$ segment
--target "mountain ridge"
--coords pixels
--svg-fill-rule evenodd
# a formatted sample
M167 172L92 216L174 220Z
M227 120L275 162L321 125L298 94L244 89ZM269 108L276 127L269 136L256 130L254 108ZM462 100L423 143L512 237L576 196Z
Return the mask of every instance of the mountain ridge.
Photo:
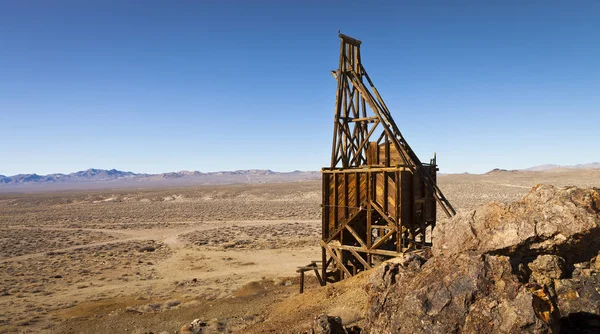
M123 171L115 169L102 169L90 168L68 174L56 173L41 175L35 173L29 174L19 174L8 176L0 174L0 187L15 187L31 185L41 186L56 185L76 185L105 184L109 186L124 184L128 186L143 186L147 184L172 184L176 185L195 184L201 184L212 185L238 183L259 183L315 180L320 178L320 171L306 171L278 172L268 169L254 169L208 172L182 170L175 172L168 172L155 174L145 173L136 173L129 171ZM497 173L537 172L563 170L577 170L600 169L600 162L593 162L584 164L570 165L564 165L548 164L530 167L525 169L511 170L496 168L484 174Z
M521 169L521 171L547 171L555 169L600 169L600 162L593 162L589 163L572 165L565 165L547 164L530 167L525 169Z
M67 174L55 173L45 175L31 174L18 174L10 176L0 175L0 186L75 184L106 183L123 181L137 183L167 181L189 181L190 183L213 184L274 182L287 180L296 181L320 178L320 172L316 171L275 172L269 169L256 169L210 172L190 171L184 170L176 172L169 172L156 174L142 173L136 173L129 171L111 170L91 168Z
M600 169L600 162L592 162L590 163L570 165L545 164L522 169L516 169L506 170L508 169L495 168L483 174L485 175L496 173L507 173L530 172L544 172L548 171L571 170L591 170Z

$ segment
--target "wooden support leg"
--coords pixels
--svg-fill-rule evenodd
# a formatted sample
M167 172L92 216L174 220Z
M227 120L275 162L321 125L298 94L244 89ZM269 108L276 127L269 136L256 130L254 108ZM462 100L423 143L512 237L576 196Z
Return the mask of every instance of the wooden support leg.
M325 285L325 281L324 278L322 278L316 266L315 265L314 273L315 271L315 276L316 276L318 280L320 285L323 286Z
M304 272L302 269L300 272L300 293L301 295L304 291L304 276L305 278Z

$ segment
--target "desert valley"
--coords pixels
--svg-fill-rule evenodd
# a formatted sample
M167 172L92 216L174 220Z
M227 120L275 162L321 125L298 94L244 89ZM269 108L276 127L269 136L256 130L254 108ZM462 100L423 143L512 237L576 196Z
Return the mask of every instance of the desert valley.
M281 182L278 178L276 183L177 186L166 187L83 190L66 190L50 192L19 192L13 189L0 197L0 332L97 333L178 333L195 319L199 319L204 332L300 332L309 327L315 315L322 313L341 317L346 325L362 325L366 297L363 275L321 288L313 276L309 275L305 294L299 295L296 268L319 258L321 184L319 180ZM464 174L439 175L438 183L459 214L491 201L507 203L520 200L535 184L552 184L558 186L599 187L599 169L552 169L545 171L494 171L482 175ZM446 223L441 214L438 226Z

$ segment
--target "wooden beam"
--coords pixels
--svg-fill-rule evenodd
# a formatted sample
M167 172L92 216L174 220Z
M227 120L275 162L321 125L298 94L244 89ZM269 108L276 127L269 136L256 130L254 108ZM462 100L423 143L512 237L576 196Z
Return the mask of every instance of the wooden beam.
M352 276L348 270L343 264L342 262L329 245L322 240L320 240L321 245L326 251L333 260L340 270L341 270L349 276Z
M348 224L355 220L362 212L362 210L359 210L351 217L346 221L344 222L334 230L334 232L329 235L327 239L327 242L330 242L332 240L345 228L346 224Z
M365 268L367 270L373 268L355 251L357 250L352 249L348 249L354 256L359 262L361 262Z
M361 245L362 247L367 248L368 248L367 246L362 239L356 232L356 231L347 224L346 223L345 227L355 238Z
M393 229L397 229L397 222L396 222L386 214L380 206L374 201L372 201L371 204L374 209L386 220L391 228L393 227Z
M391 167L368 167L348 168L344 169L332 168L322 168L321 173L345 173L368 172L385 172L406 171L410 171L410 167L402 165Z
M376 242L373 245L371 249L375 249L385 242L386 240L396 232L396 229L389 229L391 230L387 233Z
M403 255L403 253L399 253L394 251L375 249L364 249L359 247L343 245L331 245L330 247L333 249L345 250L350 251L350 250L354 250L360 253L365 253L370 254L387 256L392 257L398 257Z
M358 150L360 153L368 142L372 134L378 125L379 123L378 119L369 131L366 136L361 143L358 148ZM355 155L355 163L358 163L357 158Z
M351 118L348 118L344 119L345 121L350 122L359 122L374 123L379 121L379 118L376 116L372 116L370 117Z
M358 47L361 45L362 41L353 38L343 34L339 33L338 35L345 43Z
M403 246L402 233L401 205L401 202L403 199L401 195L401 174L398 170L395 173L396 195L395 193L396 199L396 205L395 209L396 215L396 220L398 225L397 234L397 251L400 252Z

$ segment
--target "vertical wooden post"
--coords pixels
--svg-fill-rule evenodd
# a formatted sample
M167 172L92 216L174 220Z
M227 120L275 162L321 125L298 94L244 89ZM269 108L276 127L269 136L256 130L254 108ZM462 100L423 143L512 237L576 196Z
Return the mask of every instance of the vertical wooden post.
M396 208L395 210L396 214L395 221L396 219L397 237L397 252L403 252L402 241L402 235L401 204L400 204L403 199L401 197L401 175L400 171L396 170L395 174L396 196Z
M334 228L337 229L339 224L338 211L339 202L338 195L338 190L337 173L333 173L334 197L334 203L333 207L334 215Z
M331 179L330 174L322 173L322 233L322 239L325 243L329 236L330 214L329 213L331 209L329 205L330 205L330 195L329 191L330 189ZM323 285L326 279L327 267L327 256L325 248L321 247L322 275Z
M371 190L372 184L372 173L369 171L365 173L367 177L366 182L367 207L367 234L366 243L369 250L372 246L372 206L373 195ZM367 263L372 267L372 257L370 253L368 253L367 258Z
M349 197L348 180L348 173L343 173L344 195L344 201L343 205L344 215L344 222L345 220L346 222L349 217L349 208L350 204L348 202Z

